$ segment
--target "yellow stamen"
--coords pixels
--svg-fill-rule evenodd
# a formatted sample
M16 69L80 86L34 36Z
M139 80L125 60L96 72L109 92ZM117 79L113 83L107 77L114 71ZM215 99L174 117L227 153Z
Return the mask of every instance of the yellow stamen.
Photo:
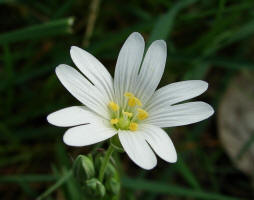
M123 95L128 98L128 105L131 107L133 107L137 105L140 106L142 106L142 104L140 100L131 93L129 92L127 92Z
M122 111L123 115L126 115L128 117L132 117L133 115L133 113L123 111L123 113Z
M134 96L132 93L128 92L127 91L124 95L124 96L129 98Z
M135 98L136 102L138 106L142 106L142 105L141 101L137 98Z
M138 110L138 115L137 116L139 120L143 120L147 118L149 115L146 111L140 108L136 109Z
M113 126L114 125L118 123L120 121L116 118L112 119L111 118L110 122Z
M132 107L136 106L136 102L135 97L129 97L128 101L128 105L131 107Z
M116 111L120 110L119 109L119 108L118 104L114 103L116 102L110 101L108 105L109 106L111 110Z
M134 122L131 122L129 126L129 129L132 131L136 131L138 128L138 124Z

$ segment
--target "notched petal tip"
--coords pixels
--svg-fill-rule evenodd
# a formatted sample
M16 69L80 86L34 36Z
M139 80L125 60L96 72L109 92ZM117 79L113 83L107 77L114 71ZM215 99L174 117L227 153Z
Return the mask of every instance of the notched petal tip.
M64 64L62 64L58 65L55 69L55 73L58 75L61 71L66 69L71 68L71 67Z
M53 121L53 113L49 114L46 118L47 122L53 125L55 125Z
M178 159L176 151L175 150L175 155L169 160L167 161L171 163L176 163Z
M207 90L209 85L208 82L201 80L194 80L197 84L199 87L203 88L203 91L206 91Z
M71 133L73 132L71 132L73 128L68 129L64 134L63 137L63 141L66 145L76 147L78 147L87 146L85 145L80 144L81 141L77 138L76 137L76 136Z
M207 109L205 110L206 112L207 117L203 119L206 119L212 116L215 112L212 106L207 103L201 101L201 102L198 103L202 104L203 108Z
M144 167L145 166L137 165L140 167L146 170L151 170L155 168L157 164L157 162L154 166Z
M71 126L65 123L61 123L61 118L58 117L60 116L57 116L58 111L54 112L50 114L46 117L47 122L51 124L52 125L59 127L68 127Z
M215 112L212 106L208 104L207 104L209 108L210 112L210 116L209 117L213 115Z
M155 41L150 45L155 47L159 49L160 49L165 52L167 52L167 45L165 41L163 40L157 40Z
M137 32L132 32L134 33L130 34L126 41L129 40L133 40L137 42L141 42L144 43L144 39L142 35L141 34Z
M79 47L75 46L71 46L70 49L70 54L71 56L74 52L75 54L75 51L79 51L81 49Z
M68 129L64 134L63 138L63 142L67 145L72 146L78 146L80 145L75 145L72 141L71 143L72 139L73 135L72 137L70 133Z

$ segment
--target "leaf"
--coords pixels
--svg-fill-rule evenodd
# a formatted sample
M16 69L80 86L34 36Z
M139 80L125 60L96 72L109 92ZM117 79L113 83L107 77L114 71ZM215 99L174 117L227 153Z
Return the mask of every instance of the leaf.
M155 24L152 32L148 41L148 46L155 40L162 39L166 40L169 36L172 30L175 20L176 17L179 12L180 11L184 8L197 1L195 0L187 0L185 1L180 1L177 3L171 8L170 8L168 12L158 18L157 22Z
M11 31L6 33L0 34L0 44L12 43L15 42L22 41L30 39L36 39L46 37L59 35L64 34L71 33L71 27L74 21L74 20L71 16L70 18L57 20L52 21L42 24L38 25L34 25L29 27L17 30Z
M193 189L190 189L179 186L174 185L161 182L153 181L142 179L133 179L125 177L122 181L124 187L127 188L137 190L143 190L148 191L151 193L170 194L168 195L180 196L185 197L206 200L204 199L211 200L240 200L237 198L230 197L215 193L205 192Z

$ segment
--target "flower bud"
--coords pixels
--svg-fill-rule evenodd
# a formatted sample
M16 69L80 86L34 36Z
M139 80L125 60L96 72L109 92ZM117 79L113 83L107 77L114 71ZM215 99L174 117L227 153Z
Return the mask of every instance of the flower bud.
M92 179L86 181L86 185L85 189L88 191L91 196L97 196L104 197L106 192L104 185L97 179L96 178L92 178Z
M115 195L119 194L120 188L120 182L117 178L113 177L109 178L111 179L106 180L106 187L107 191L109 191Z
M95 176L95 172L94 165L92 159L92 158L83 155L79 155L74 162L73 168L73 172L74 176L80 183L84 183L87 179L90 179L94 177Z

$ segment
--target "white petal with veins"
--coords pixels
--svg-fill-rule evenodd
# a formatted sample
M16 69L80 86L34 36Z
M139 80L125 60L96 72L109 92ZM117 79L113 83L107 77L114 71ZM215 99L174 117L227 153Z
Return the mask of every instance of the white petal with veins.
M111 76L107 70L98 60L98 59L86 51L78 47L72 46L70 52L73 61L80 70L105 96L105 97L108 101L113 100L114 96L113 87L113 80Z
M88 81L85 77L81 75L78 71L71 67L66 65L59 65L56 69L56 73L58 77L61 82L70 93L82 103L95 112L99 115L109 119L109 111L108 113L107 105L108 103L104 97L97 88Z
M208 104L203 102L188 102L190 103L185 103L177 105L164 107L157 111L154 115L152 115L143 122L145 123L153 125L160 127L173 127L191 124L194 123L204 120L211 116L214 112L213 108Z
M176 162L177 158L177 156L175 148L170 138L166 132L162 129L158 127L151 125L145 124L140 126L140 129L142 129L142 132L146 140L150 145L157 155L166 161L172 163Z
M115 93L118 104L123 105L125 100L123 96L125 92L132 92L136 86L137 77L140 66L142 60L144 49L144 40L142 36L138 33L134 32L128 37L120 51L117 61L115 70L114 83Z
M139 166L145 169L151 169L155 167L157 163L157 161L156 157L151 149L145 140L144 136L143 136L142 132L138 131L133 132L131 131L119 131L119 138L122 145L124 149L128 155L132 160L135 163Z
M155 92L152 97L149 101L146 107L146 108L151 114L156 112L158 109L178 103L195 97L201 94L206 91L208 87L208 83L204 81L198 80L188 80L190 81L185 81L177 82L170 84L167 85L161 88L156 91Z
M146 103L153 94L159 83L163 74L165 66L167 53L167 49L165 41L161 40L156 40L158 41L153 42L147 51L143 62L141 68L138 78L138 82L136 86L136 92L137 97L141 100L143 104L147 104Z
M54 112L47 116L47 118L48 122L56 126L65 127L75 126L83 124L91 123L95 123L99 121L97 120L101 120L101 117L97 116L96 114L89 110L84 106L71 106L73 107L68 107Z
M85 146L100 142L109 138L113 136L117 133L115 129L104 126L100 124L89 124L87 125L83 125L68 129L65 133L63 139L64 143L71 146Z

